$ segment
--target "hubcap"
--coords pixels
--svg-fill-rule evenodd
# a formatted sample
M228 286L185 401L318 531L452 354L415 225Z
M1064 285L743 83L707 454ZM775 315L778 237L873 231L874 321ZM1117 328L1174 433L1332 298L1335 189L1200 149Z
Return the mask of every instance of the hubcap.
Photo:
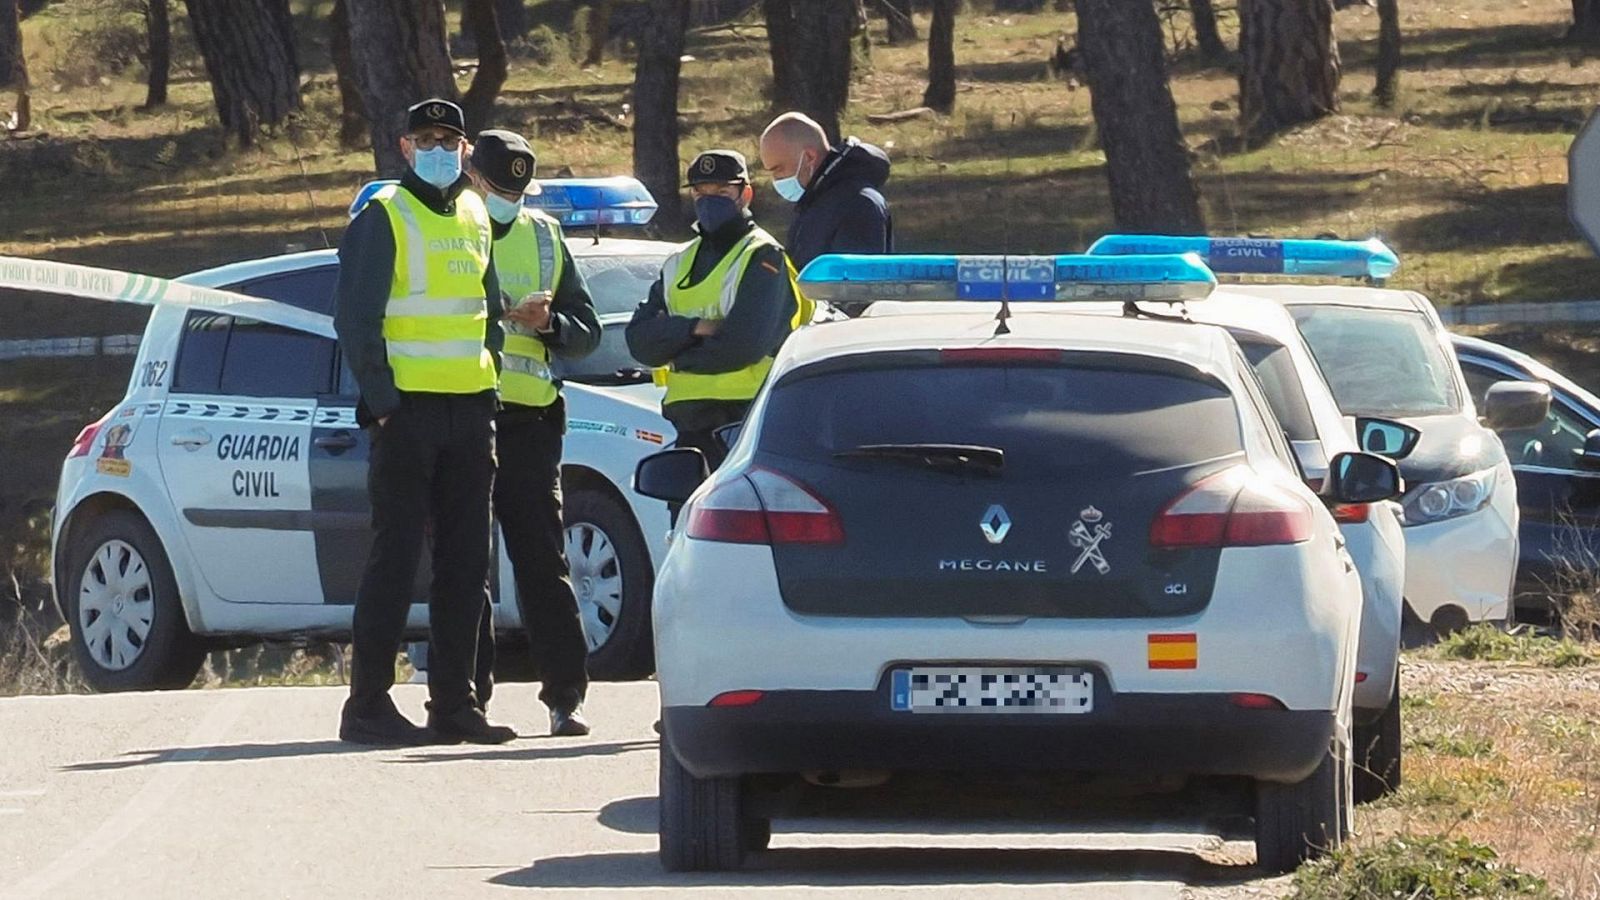
M144 651L154 618L153 587L148 569L141 555L128 543L115 539L106 542L92 555L83 572L78 601L78 623L83 642L92 660L103 669L119 672L134 664Z
M594 652L610 639L621 615L623 599L623 575L615 546L605 532L591 523L578 522L565 529L566 552L583 628L589 651Z

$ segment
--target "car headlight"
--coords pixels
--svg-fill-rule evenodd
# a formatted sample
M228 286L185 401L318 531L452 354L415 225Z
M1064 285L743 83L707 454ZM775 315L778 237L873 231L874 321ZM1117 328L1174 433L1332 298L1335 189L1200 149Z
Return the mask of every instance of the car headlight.
M1473 513L1484 507L1492 496L1496 480L1496 469L1492 468L1450 480L1422 485L1408 492L1402 502L1405 525L1415 525L1433 523Z

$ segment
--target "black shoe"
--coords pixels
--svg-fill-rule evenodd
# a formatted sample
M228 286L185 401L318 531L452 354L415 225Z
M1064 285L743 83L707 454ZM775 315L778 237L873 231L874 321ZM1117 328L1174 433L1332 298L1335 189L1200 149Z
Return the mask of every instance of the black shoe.
M430 711L427 722L428 728L435 736L435 743L466 743L492 745L507 743L517 738L517 732L509 727L490 724L483 712L473 706L466 706L448 715L442 716Z
M581 704L570 710L554 709L550 710L550 732L552 736L585 736L590 734L591 728L583 716Z
M342 712L339 733L340 740L361 745L388 747L408 747L425 746L432 741L427 730L416 725L399 712L386 696L383 703L358 712L347 701Z

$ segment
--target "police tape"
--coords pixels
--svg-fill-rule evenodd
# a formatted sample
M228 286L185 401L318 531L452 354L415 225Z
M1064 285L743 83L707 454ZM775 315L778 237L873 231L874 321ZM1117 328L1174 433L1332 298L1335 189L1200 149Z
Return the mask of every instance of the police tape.
M165 305L217 312L303 331L329 338L335 337L331 317L283 303L141 274L44 260L0 256L0 289L12 289L107 302L150 306Z

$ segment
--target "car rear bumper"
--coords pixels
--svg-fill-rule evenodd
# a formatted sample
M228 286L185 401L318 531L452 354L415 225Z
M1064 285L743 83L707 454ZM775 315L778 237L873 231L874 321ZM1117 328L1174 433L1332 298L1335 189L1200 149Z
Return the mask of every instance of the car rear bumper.
M851 770L950 772L1053 772L1147 776L1176 775L1240 776L1290 783L1307 777L1322 760L1336 727L1333 711L1242 709L1221 694L1120 694L1098 690L1093 711L1085 714L924 714L892 711L887 683L875 691L773 691L747 707L670 706L663 709L663 731L674 752L693 775L703 778L762 773Z

